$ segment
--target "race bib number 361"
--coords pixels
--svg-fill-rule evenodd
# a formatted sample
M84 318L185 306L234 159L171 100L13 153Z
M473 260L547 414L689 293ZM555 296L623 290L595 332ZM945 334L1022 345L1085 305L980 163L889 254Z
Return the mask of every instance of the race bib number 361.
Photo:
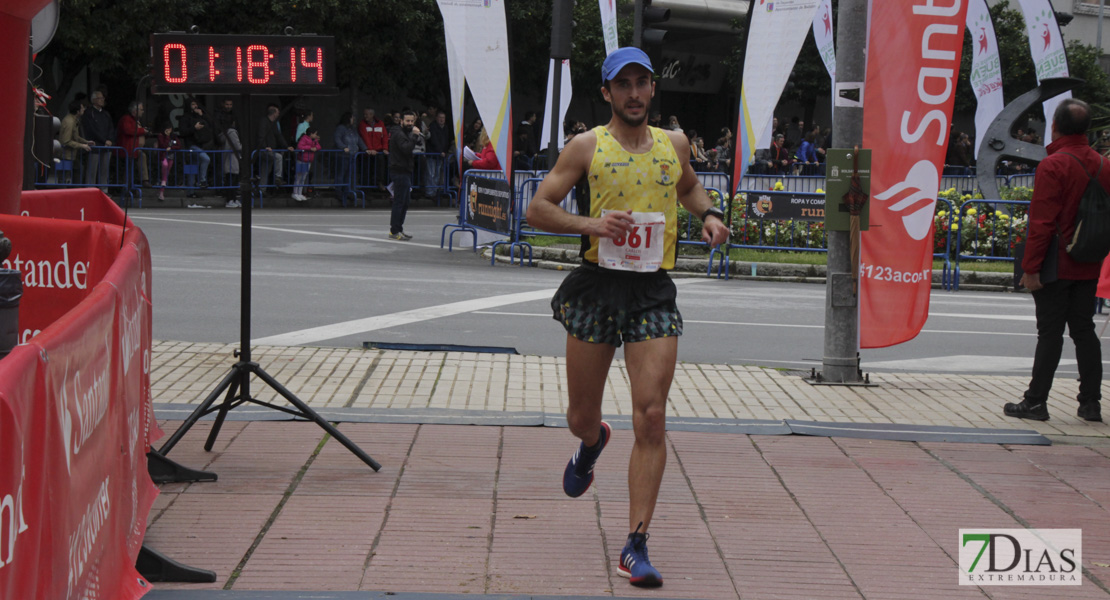
M623 237L615 239L601 238L598 250L599 266L609 269L640 272L654 272L661 268L664 255L664 245L663 240L666 220L663 212L632 212L634 223L632 230ZM603 210L603 216L609 212Z

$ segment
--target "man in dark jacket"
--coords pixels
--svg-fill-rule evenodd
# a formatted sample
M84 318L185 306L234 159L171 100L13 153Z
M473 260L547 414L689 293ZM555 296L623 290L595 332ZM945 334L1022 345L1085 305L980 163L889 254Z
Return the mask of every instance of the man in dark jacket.
M195 99L190 99L188 103L189 109L179 120L178 129L183 147L191 151L198 161L199 187L204 188L208 186L207 174L210 161L210 157L205 150L209 149L215 137L215 127L205 114L203 109ZM192 174L186 174L186 186L192 188L196 183L196 176ZM194 199L197 195L194 189L187 195Z
M1087 263L1074 260L1066 250L1067 242L1073 238L1080 201L1091 177L1098 172L1098 180L1104 188L1110 188L1110 168L1098 153L1089 147L1086 133L1091 121L1089 105L1079 100L1065 99L1056 107L1051 128L1052 141L1047 148L1048 155L1037 167L1033 196L1029 205L1027 239L1022 268L1024 272L1021 283L1033 293L1038 336L1030 383L1021 402L1004 404L1005 416L1048 421L1047 400L1061 355L1065 325L1074 343L1079 376L1078 417L1090 421L1101 421L1100 392L1102 374L1101 343L1094 326L1095 295L1101 267L1101 262ZM1056 278L1050 281L1041 277L1052 239L1058 233L1059 239L1056 255Z
M410 110L403 113L401 124L390 132L389 151L389 170L393 187L393 196L390 226L390 238L396 240L411 240L412 236L404 232L403 226L410 200L413 168L413 154L416 143L416 137L421 135L419 129L415 127L416 113Z
M84 113L81 123L85 138L94 146L114 146L115 134L113 121L109 113L105 110L106 96L104 91L98 89L91 94L90 98L91 108ZM92 186L101 186L101 192L109 193L106 187L109 183L109 166L111 155L109 151L102 149L94 149L90 154L85 184Z
M350 185L350 167L358 153L367 151L366 147L354 126L354 117L352 112L346 112L340 118L333 135L333 144L336 149L343 150L346 154L338 156L336 168L335 191L340 201L345 203L348 196L352 196Z
M271 103L267 108L267 114L260 121L257 127L255 148L261 152L264 159L272 161L275 186L284 186L282 148L292 153L294 150L285 139L277 123L281 111L277 105ZM267 170L264 165L261 170L264 179Z
M429 155L426 161L426 175L428 184L425 188L425 195L430 198L435 196L442 188L446 170L446 158L453 153L453 133L446 120L446 113L440 109L431 123L427 132L426 150ZM431 156L434 154L439 157Z

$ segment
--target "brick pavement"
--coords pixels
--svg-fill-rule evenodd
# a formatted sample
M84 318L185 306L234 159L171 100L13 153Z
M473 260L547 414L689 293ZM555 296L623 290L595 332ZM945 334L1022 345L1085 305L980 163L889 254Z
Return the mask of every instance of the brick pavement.
M218 482L164 485L151 516L147 543L187 564L217 571L216 584L156 584L156 590L194 590L198 600L209 590L378 591L456 595L544 595L676 598L1110 598L1110 425L1080 422L1066 407L1075 382L1058 381L1051 404L1053 420L1039 425L993 416L1003 398L1023 386L1023 378L903 374L876 374L877 388L811 387L780 371L749 367L683 364L675 381L688 387L670 400L672 415L906 423L1039 429L1058 444L1050 447L882 441L859 439L669 431L669 458L650 541L652 559L666 579L662 590L638 590L616 575L615 564L627 530L626 470L632 432L618 431L597 465L595 486L583 498L569 499L560 491L561 472L575 442L563 428L344 423L339 428L384 466L376 474L312 423L228 421L211 454L201 449L210 423L201 421L169 455L181 463L218 472ZM332 390L310 398L312 405L561 411L562 362L553 358L388 352L311 348L262 348L254 356L269 372L304 398L317 381L328 380ZM1086 581L1072 589L957 586L958 528L1082 527ZM231 346L158 342L153 359L154 402L195 402L212 388L229 366ZM627 414L627 380L620 362L614 368L606 414ZM490 390L505 390L499 409ZM923 403L940 404L938 411L922 411ZM391 405L404 390L404 405Z

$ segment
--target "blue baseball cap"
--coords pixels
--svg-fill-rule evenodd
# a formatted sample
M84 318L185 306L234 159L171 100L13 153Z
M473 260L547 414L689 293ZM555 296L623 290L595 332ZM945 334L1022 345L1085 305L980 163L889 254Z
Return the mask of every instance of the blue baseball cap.
M614 51L607 56L602 66L602 78L603 84L613 78L626 66L630 64L638 64L646 68L649 72L654 73L650 60L646 53L640 49L635 47L622 47Z

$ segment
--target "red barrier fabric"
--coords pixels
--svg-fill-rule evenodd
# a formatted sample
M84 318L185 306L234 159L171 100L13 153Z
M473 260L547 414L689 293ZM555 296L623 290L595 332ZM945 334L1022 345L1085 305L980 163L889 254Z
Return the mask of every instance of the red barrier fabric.
M71 189L50 189L23 192L19 207L19 215L24 216L82 221L93 221L123 226L125 222L124 211L114 202L96 188L73 188ZM126 226L134 227L129 220Z
M23 178L23 148L26 123L28 84L30 20L38 11L27 13L33 2L23 2L21 7L15 0L5 0L0 7L0 38L3 42L3 58L0 62L0 89L5 90L0 96L0 114L4 115L4 134L0 139L0 156L5 157L0 162L0 214L16 214L18 207Z
M101 223L0 215L0 228L13 244L12 254L0 264L5 268L20 270L23 275L23 296L21 301L19 325L21 343L26 341L78 305L104 277L119 251L121 227Z
M1097 296L1101 298L1110 299L1110 256L1103 263L1097 290Z
M17 233L11 237L20 253L32 248L68 243L70 266L82 260L90 263L78 301L0 362L0 470L0 598L44 598L106 600L141 598L151 587L133 568L145 533L147 516L158 492L147 472L146 452L161 433L152 413L149 376L152 322L150 255L145 237L138 229L129 229L120 250L120 227L96 222L1 215L0 229ZM20 307L34 314L44 314L33 303L55 308L71 301L53 299L72 292L72 287L29 286ZM90 195L86 214L103 210Z
M870 230L862 234L860 264L860 347L867 348L885 347L906 342L918 335L928 316L932 273L933 217L945 155L964 38L966 3L949 3L944 6L924 5L908 0L887 0L871 4L867 68L863 107L863 147L872 150Z

